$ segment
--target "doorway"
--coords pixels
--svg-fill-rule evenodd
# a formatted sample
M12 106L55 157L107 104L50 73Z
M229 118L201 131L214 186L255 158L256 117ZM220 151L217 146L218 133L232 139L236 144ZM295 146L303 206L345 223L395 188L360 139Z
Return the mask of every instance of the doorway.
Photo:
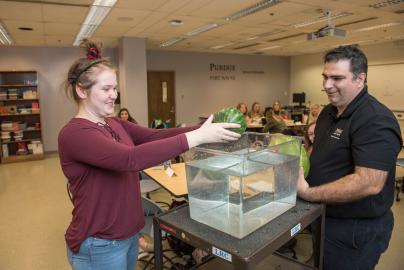
M164 123L169 120L170 124L170 127L175 127L176 123L175 122L175 71L147 71L147 81L148 103L148 118L150 123L155 119L161 119Z

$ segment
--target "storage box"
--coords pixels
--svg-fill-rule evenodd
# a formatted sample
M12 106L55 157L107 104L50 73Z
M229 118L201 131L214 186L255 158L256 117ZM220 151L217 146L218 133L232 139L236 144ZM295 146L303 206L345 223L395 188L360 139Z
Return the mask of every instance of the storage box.
M193 148L185 154L189 204L191 218L212 227L238 238L242 238L296 205L296 188L299 169L300 141L295 140L279 144L282 135L246 132L237 142L222 144L208 144Z

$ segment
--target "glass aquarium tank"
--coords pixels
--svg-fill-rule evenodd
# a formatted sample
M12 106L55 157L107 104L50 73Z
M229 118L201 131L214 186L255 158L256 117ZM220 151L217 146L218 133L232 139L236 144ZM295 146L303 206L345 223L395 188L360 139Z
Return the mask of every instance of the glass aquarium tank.
M285 142L284 135L245 132L238 141L229 143L220 143L206 144L193 148L185 154L188 195L191 218L219 230L238 238L242 238L293 207L296 203L296 191L299 168L299 156L302 145L298 139L293 139Z

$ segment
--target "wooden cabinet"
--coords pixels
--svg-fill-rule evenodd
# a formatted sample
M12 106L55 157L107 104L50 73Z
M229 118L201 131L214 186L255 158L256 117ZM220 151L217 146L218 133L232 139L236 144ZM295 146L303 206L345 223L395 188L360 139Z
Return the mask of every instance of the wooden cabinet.
M40 159L44 158L43 150L39 96L39 92L37 72L33 71L2 71L0 74L0 147L1 162L3 163L32 160Z

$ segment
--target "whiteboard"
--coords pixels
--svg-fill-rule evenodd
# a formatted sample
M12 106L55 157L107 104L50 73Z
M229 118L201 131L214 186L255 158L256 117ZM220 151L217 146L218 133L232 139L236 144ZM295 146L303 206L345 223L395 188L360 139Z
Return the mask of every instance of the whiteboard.
M368 70L368 89L370 94L374 96L382 103L392 110L399 110L404 111L404 62L398 62L400 63L383 64L373 65L369 65Z

